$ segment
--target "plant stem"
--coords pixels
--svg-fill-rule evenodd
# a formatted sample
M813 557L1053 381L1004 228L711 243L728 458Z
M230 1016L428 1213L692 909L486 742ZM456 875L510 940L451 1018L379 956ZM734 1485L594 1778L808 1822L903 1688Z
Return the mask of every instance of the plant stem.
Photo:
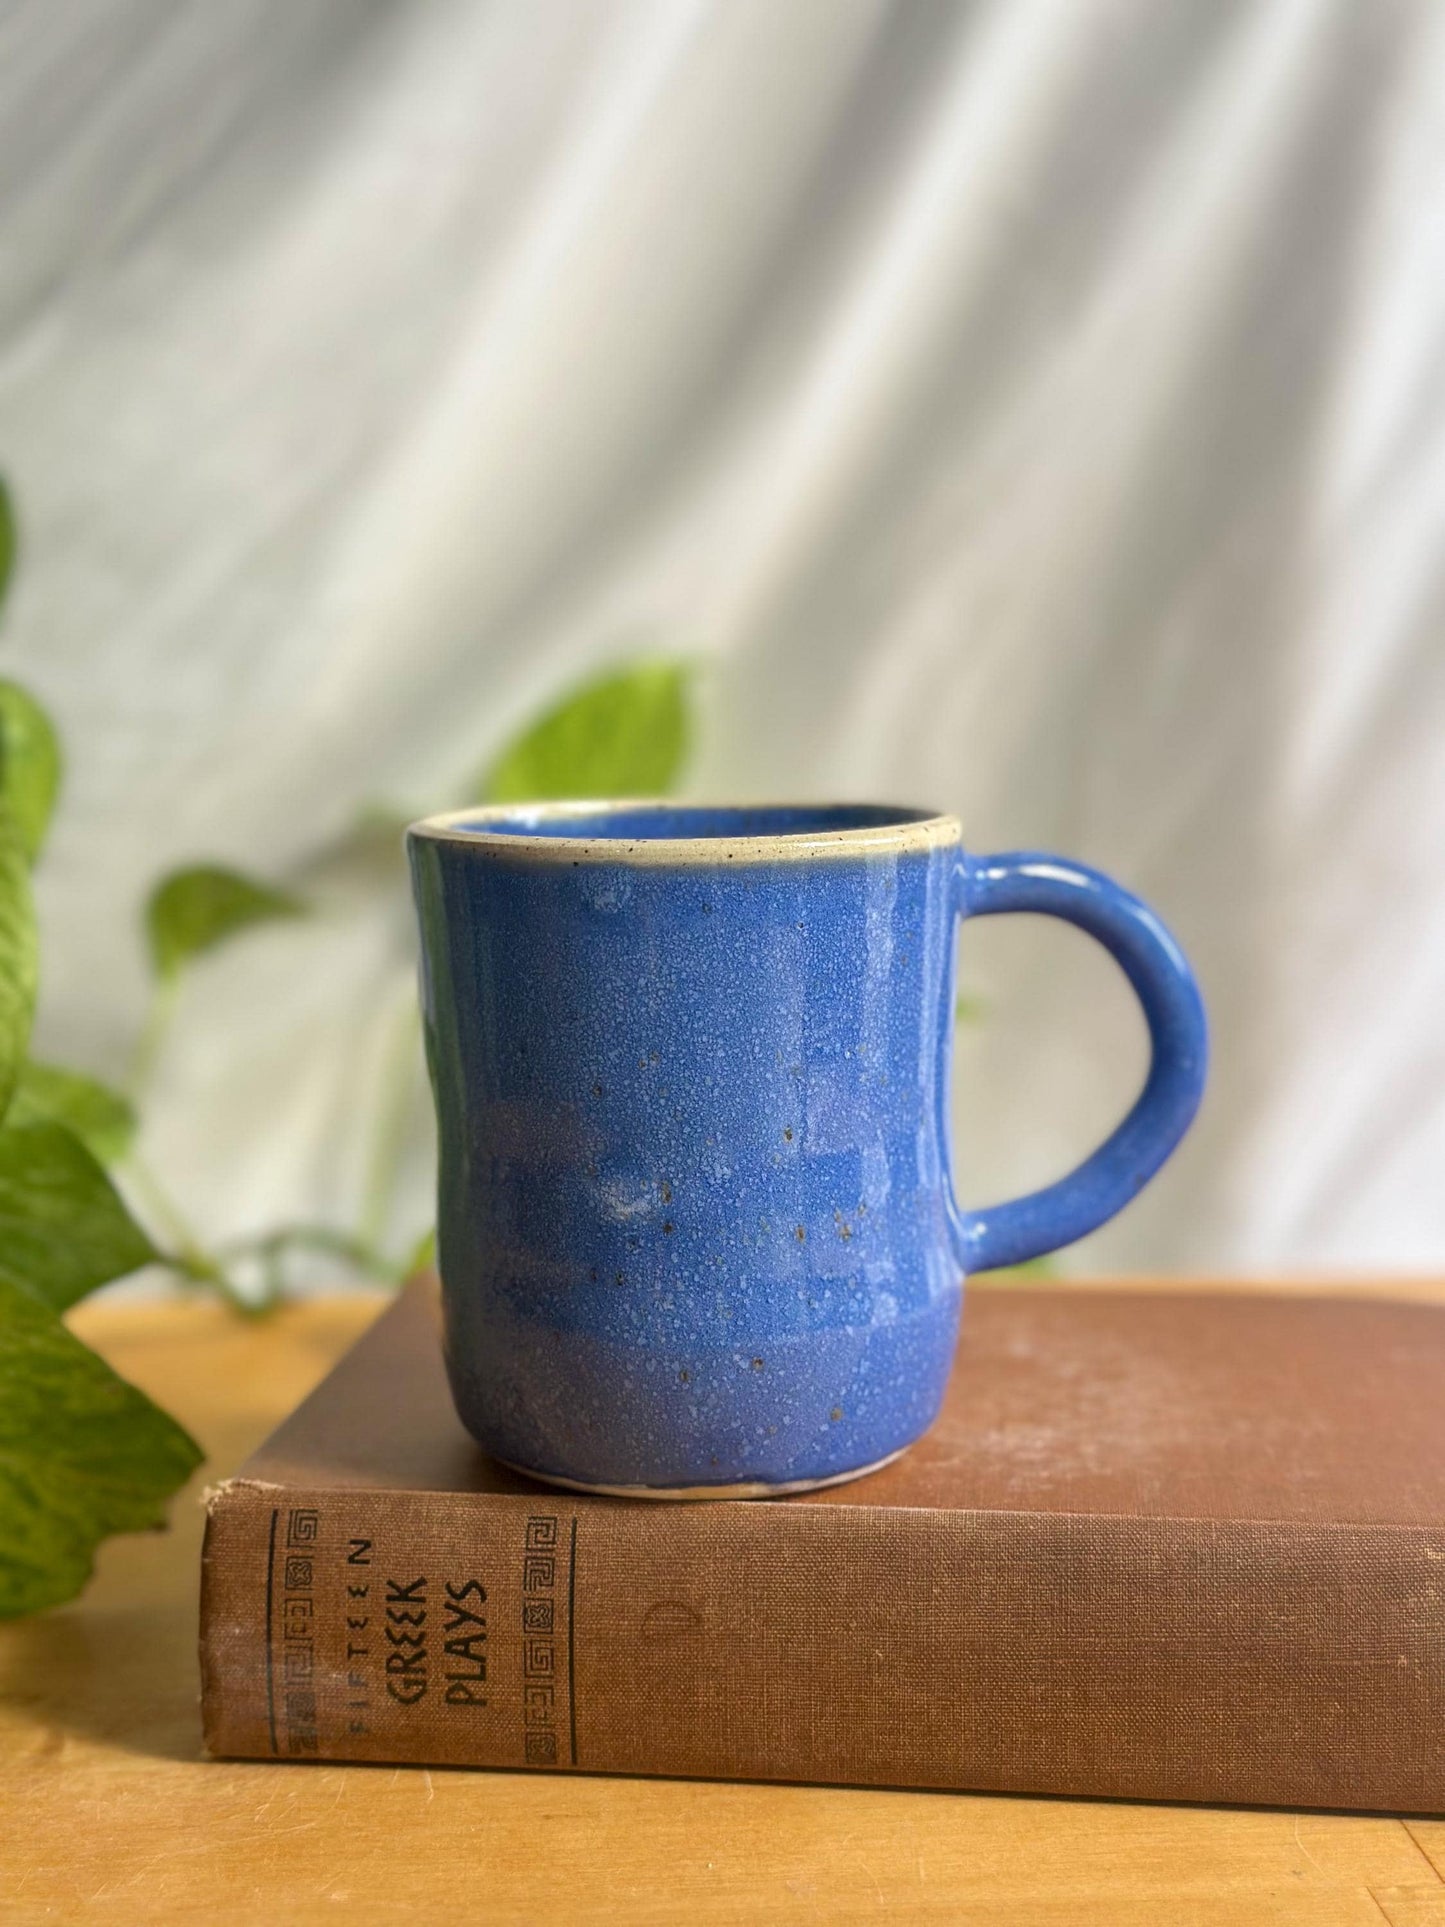
M363 1274L385 1282L394 1282L398 1272L397 1264L374 1243L325 1225L303 1223L278 1227L269 1232L236 1240L223 1247L218 1255L224 1261L234 1262L243 1258L260 1260L270 1271L271 1263L289 1248L322 1252L341 1259Z
M376 1247L383 1238L394 1197L405 1140L408 1104L418 1039L419 1013L412 994L395 1014L384 1047L378 1108L367 1165L356 1238L365 1246Z
M133 1056L129 1079L130 1095L138 1101L151 1083L164 1041L174 1018L181 982L180 973L173 973L160 979L154 988L146 1018Z
M196 1233L139 1154L132 1151L123 1168L133 1188L141 1194L148 1212L170 1241L173 1249L162 1254L162 1262L187 1284L209 1287L234 1309L253 1316L257 1307L240 1291L217 1256L207 1251Z

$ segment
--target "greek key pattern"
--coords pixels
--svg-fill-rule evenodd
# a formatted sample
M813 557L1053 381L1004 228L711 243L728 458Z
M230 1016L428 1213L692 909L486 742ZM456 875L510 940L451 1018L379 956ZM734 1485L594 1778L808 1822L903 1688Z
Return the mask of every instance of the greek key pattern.
M316 1510L296 1507L287 1513L286 1545L281 1574L281 1675L288 1753L299 1756L314 1755L318 1752L317 1711L315 1678L314 1563L312 1549L317 1545L319 1520Z
M529 1516L526 1527L522 1580L523 1682L524 1757L530 1765L555 1766L558 1759L556 1687L556 1602L558 1523L556 1516Z

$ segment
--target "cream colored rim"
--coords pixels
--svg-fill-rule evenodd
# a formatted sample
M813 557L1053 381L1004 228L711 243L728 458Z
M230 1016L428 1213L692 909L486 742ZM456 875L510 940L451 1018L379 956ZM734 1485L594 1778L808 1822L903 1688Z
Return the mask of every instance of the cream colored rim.
M830 804L784 803L711 804L704 801L669 802L653 799L578 801L472 808L431 816L410 825L408 836L445 842L500 858L509 857L571 865L581 862L665 866L735 862L777 862L824 857L849 857L877 853L903 854L959 845L962 827L956 817L897 806L865 803ZM750 836L625 838L526 834L526 827L576 816L606 816L651 811L661 814L676 808L803 809L809 808L895 811L899 820L858 827Z
M534 1481L579 1493L652 1502L699 1502L777 1498L821 1490L857 1480L885 1467L900 1458L906 1446L866 1465L819 1479L776 1482L755 1481L723 1485L668 1487L590 1484L541 1473L505 1460L498 1462Z

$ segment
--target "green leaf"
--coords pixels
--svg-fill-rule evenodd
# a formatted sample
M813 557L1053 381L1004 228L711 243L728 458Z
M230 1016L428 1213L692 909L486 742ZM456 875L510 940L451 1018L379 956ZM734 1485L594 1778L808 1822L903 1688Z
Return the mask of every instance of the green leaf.
M134 1222L101 1166L75 1134L59 1123L38 1123L0 1129L0 1281L25 1291L56 1312L62 1311L101 1285L154 1261L158 1256L148 1237Z
M673 787L685 759L690 739L689 664L673 662L639 663L586 683L550 710L505 749L481 782L483 801L508 802L574 798L597 799L665 794Z
M305 907L299 898L219 866L196 866L171 873L156 886L146 908L146 924L154 970L163 979L173 978L194 957L218 945L235 934L261 922L304 915Z
M26 849L18 829L10 815L0 807L0 1120L5 1116L26 1052L35 1003L38 968L38 947Z
M58 739L48 715L28 692L11 681L0 680L0 806L10 811L32 865L39 853L60 787L62 762Z
M0 477L0 604L2 606L13 570L18 544L18 533L9 488Z
M78 1594L91 1573L96 1545L111 1534L164 1526L166 1502L202 1460L200 1450L184 1430L71 1334L51 1310L0 1278L0 1617L12 1617L58 1604Z
M55 1121L68 1127L102 1164L116 1164L125 1156L134 1137L137 1122L133 1108L124 1095L83 1074L32 1059L22 1066L6 1120L8 1127Z

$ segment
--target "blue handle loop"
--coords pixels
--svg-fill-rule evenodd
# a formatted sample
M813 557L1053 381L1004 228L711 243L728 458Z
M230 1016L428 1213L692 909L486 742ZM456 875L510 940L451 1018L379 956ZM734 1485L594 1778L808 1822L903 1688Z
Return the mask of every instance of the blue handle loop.
M1040 852L1016 852L977 858L962 855L957 873L958 908L963 918L1025 911L1059 917L1095 937L1119 964L1141 1001L1151 1037L1152 1061L1143 1090L1125 1119L1094 1153L1065 1178L1045 1188L982 1211L962 1211L949 1189L950 1214L960 1262L967 1274L1017 1264L1078 1240L1117 1214L1162 1166L1188 1129L1202 1098L1208 1054L1207 1022L1201 995L1189 964L1171 933L1147 905L1099 871Z

